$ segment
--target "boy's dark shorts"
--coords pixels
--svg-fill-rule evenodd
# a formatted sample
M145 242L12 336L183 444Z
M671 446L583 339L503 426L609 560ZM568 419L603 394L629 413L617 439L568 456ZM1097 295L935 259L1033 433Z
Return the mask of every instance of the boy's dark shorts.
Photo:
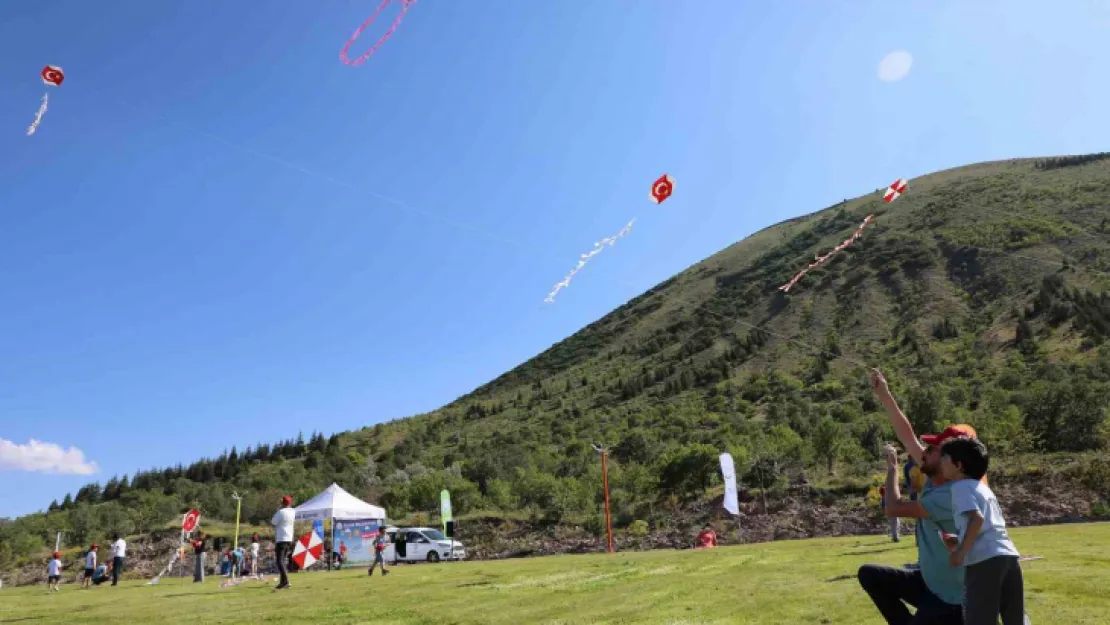
M91 579L93 576L95 571L91 568L85 568L84 571L85 577Z
M60 581L61 576L59 575L52 575L48 576L48 583L53 583L59 581Z

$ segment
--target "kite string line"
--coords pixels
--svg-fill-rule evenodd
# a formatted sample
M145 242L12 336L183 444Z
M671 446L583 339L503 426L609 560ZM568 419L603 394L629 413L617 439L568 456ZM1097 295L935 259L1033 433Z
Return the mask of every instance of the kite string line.
M497 234L476 225L446 217L440 214L426 211L394 198L357 186L284 159L249 147L214 134L168 118L162 115L142 108L126 100L118 99L119 102L141 113L157 119L168 125L175 126L262 159L268 160L299 172L354 191L367 194L375 198L391 204L403 210L445 223L456 228L469 231L524 251L534 252L537 246L524 244Z
M676 296L659 293L659 298L674 301L691 306L697 311L704 312L724 321L737 323L751 329L768 334L789 343L799 345L819 354L826 354L828 351L796 338L790 337L767 329L735 317L728 317L682 298ZM868 369L872 366L863 363L842 353L835 357ZM639 288L629 282L625 281L628 285Z
M383 0L372 16L361 24L347 41L340 53L340 59L344 64L355 66L362 64L370 58L377 50L394 32L399 26L402 19L409 8L417 0L400 0L402 7L401 12L387 31L367 52L352 62L348 55L349 48L361 35L368 26L373 23L381 12L393 0Z
M581 254L576 267L572 269L564 279L555 285L544 301L548 303L553 303L555 297L560 290L564 288L568 288L572 278L585 266L592 257L603 251L605 245L613 246L617 241L629 233L636 219L634 218L614 236L604 238L594 244L594 249L586 253Z

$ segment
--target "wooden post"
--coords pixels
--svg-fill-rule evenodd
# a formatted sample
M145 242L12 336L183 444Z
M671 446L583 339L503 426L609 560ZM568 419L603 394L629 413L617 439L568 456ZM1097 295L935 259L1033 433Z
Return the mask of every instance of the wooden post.
M602 449L601 453L604 491L605 515L607 534L607 549L609 553L613 553L614 549L611 523L610 504L609 491L607 473L607 450Z

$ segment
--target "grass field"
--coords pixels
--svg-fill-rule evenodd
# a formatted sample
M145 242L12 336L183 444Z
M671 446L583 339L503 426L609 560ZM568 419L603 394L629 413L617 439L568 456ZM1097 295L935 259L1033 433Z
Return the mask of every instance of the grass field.
M331 572L293 574L293 588L275 593L271 583L249 582L237 587L219 588L219 578L211 578L202 585L175 578L153 587L137 580L83 591L67 583L59 593L47 593L44 586L0 589L0 623L54 623L301 623L305 622L393 624L668 623L883 623L853 579L857 567L865 563L905 564L916 559L912 536L897 545L880 536L777 542L701 551L659 551L604 555L564 556L521 560L398 566L388 578L368 578L362 568ZM1041 560L1025 562L1027 606L1032 623L1108 623L1110 615L1110 523L1018 528L1012 532L1022 554L1044 556Z

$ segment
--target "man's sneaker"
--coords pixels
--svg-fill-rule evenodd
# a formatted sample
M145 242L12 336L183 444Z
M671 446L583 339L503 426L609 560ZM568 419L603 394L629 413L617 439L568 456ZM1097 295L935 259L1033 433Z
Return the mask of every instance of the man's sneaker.
M383 569L382 571L382 575L385 576L389 574L389 571Z

